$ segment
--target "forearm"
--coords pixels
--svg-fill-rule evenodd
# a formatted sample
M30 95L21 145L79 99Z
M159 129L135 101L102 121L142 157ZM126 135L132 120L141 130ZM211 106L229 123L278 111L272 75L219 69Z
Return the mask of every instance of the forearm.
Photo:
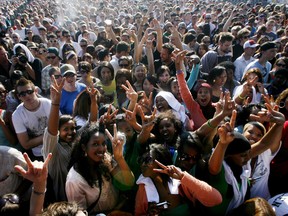
M41 215L42 213L45 196L46 188L46 181L41 181L43 182L37 182L39 183L34 182L33 187L33 189L31 195L30 204L30 208L29 215L32 216Z
M40 136L26 140L27 141L21 141L21 138L18 138L18 139L20 143L24 149L28 150L32 148L36 147L42 144L43 142L43 135L40 135Z
M89 122L95 122L97 121L98 111L98 106L96 101L92 100L91 103L90 109L90 113Z
M135 181L135 178L133 174L125 160L124 157L119 157L121 158L115 158L116 161L118 165L116 173L113 175L116 180L123 184L127 186L133 186Z
M200 68L200 64L196 64L195 66L194 64L190 73L189 79L187 81L187 85L190 90L192 89L194 85L197 80L199 74Z
M224 158L227 147L222 145L221 144L219 141L218 143L215 148L215 149L212 154L209 160L208 165L208 169L210 174L215 175L219 174L222 168L222 165Z
M54 136L58 134L59 120L59 112L60 104L60 100L58 101L53 101L51 104L51 108L49 117L48 122L48 131L51 135L55 135Z
M147 48L149 49L146 48L146 53L148 62L148 71L149 75L153 76L155 73L154 60L153 53L151 48Z
M36 77L35 72L31 66L29 66L31 65L27 63L25 69L26 67L26 70L31 78L34 80L36 80Z

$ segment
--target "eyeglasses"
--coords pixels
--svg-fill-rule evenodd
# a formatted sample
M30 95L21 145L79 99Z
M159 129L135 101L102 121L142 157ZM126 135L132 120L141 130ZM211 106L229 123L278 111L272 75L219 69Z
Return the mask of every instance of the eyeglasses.
M128 67L130 65L128 64L119 64L120 67Z
M59 41L55 40L49 40L50 43L57 43Z
M34 93L34 90L30 89L29 90L23 91L19 93L18 94L19 97L25 97L27 94L30 95Z
M0 94L6 94L7 92L7 90L2 90L4 91L0 91Z
M276 65L279 67L286 67L286 64L277 63Z
M64 37L68 38L72 36L70 35L65 35Z
M79 73L80 72L82 74L88 73L90 72L84 69L80 69Z
M198 160L199 158L199 156L198 155L194 155L192 156L185 153L184 153L178 158L182 161L188 161L193 160L194 162Z
M18 195L14 194L9 194L11 195L7 195L7 197L3 198L0 199L0 209L1 209L6 205L7 201L8 201L13 204L19 204L19 199Z
M39 51L39 54L42 54L47 52L47 50L43 50Z
M87 47L87 44L83 45L79 45L82 47Z
M141 19L141 17L135 17L135 19Z
M54 73L54 78L57 79L62 78L62 75L55 75Z
M45 58L50 59L55 59L57 57L55 56L48 56Z

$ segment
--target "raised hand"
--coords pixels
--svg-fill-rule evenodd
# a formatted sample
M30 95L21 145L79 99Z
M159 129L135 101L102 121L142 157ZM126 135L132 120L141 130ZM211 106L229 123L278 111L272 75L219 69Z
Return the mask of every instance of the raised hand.
M222 125L218 128L219 140L219 144L223 145L224 146L228 146L234 139L234 135L233 131L235 126L236 117L237 113L236 110L233 110L232 115L230 119L230 123L226 123Z
M129 109L122 108L125 113L125 118L126 122L127 122L131 125L137 124L136 117L138 108L138 104L136 103L134 107L133 111L127 110Z
M155 106L154 109L151 115L145 115L141 106L138 105L138 109L140 117L141 117L142 123L142 129L145 129L151 131L153 129L155 121L154 122L156 114L157 110Z
M36 161L32 162L27 154L28 153L23 153L24 158L27 164L28 169L27 171L22 167L20 165L16 165L15 168L15 170L21 174L24 178L29 180L33 182L34 183L40 183L46 181L46 180L48 176L48 165L50 160L52 156L52 154L50 153L44 162L40 161Z
M176 51L172 51L174 52L172 53L175 60L176 65L177 64L182 64L180 63L184 62L185 56L186 58L187 50L180 51L178 50L174 50Z
M89 95L92 102L96 102L97 104L97 96L99 92L96 88L95 89L93 85L92 87L86 87L86 91Z
M60 84L58 84L53 74L52 78L52 82L50 88L50 98L52 103L54 103L59 104L60 102L62 90L66 79L65 77L61 80Z
M121 86L126 92L126 97L131 101L132 101L136 102L138 97L138 94L137 93L132 86L128 80L126 80L126 82L127 86L126 87L123 83Z
M149 96L149 99L144 92L143 97L138 103L142 108L143 110L143 107L146 111L151 113L151 111L153 104L153 93L151 92Z
M112 113L111 114L112 106L111 104L110 104L107 111L104 115L101 116L100 121L101 123L106 124L112 124L110 123L114 122L116 116L118 112L118 109L117 109Z
M114 126L114 136L111 135L108 129L105 129L105 132L108 137L110 140L112 144L113 154L116 161L118 161L118 159L122 159L123 157L123 145L125 144L126 140L126 138L124 134L122 133L118 133L117 131L117 127L115 123Z
M173 165L166 166L159 162L160 161L155 160L155 162L163 169L153 169L154 172L166 174L173 178L181 180L183 178L184 174L184 172L179 168Z

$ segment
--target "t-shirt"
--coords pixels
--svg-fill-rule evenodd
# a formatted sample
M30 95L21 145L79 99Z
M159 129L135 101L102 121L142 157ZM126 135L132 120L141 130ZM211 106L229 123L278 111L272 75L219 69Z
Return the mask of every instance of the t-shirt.
M22 133L27 132L29 138L34 138L40 136L44 134L44 131L48 124L48 120L50 112L51 106L51 102L49 99L43 98L37 98L40 100L40 104L39 108L35 111L30 111L25 108L23 103L20 104L16 109L12 115L12 119L16 134L17 133L18 134ZM33 148L32 149L33 155L39 157L43 156L41 154L42 144Z

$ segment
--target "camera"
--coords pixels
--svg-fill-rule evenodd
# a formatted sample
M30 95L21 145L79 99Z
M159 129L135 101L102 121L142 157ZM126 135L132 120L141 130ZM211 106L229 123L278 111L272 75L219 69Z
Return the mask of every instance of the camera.
M19 61L24 64L26 64L28 62L28 58L23 54L19 54L18 57Z

